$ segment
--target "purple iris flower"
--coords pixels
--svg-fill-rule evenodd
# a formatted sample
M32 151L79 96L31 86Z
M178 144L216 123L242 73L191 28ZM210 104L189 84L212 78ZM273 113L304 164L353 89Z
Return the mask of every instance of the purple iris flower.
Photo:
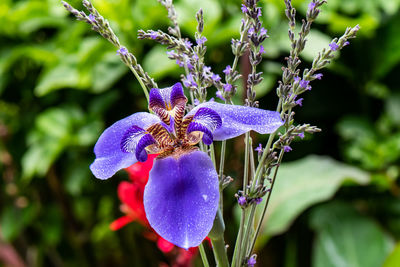
M210 158L205 152L200 151L196 145L202 140L208 146L214 141L230 139L252 130L262 134L271 133L277 130L283 123L278 112L243 106L228 105L215 102L209 102L201 103L184 116L187 100L180 82L170 87L162 89L152 89L149 94L149 108L154 114L143 112L135 113L113 124L102 133L94 148L96 158L89 168L98 179L108 179L119 170L127 167L138 161L144 162L147 158L147 153L159 153L149 174L149 179L144 192L144 205L147 218L153 229L166 240L180 247L186 248L198 246L208 234L212 227L219 203L219 186L218 175Z

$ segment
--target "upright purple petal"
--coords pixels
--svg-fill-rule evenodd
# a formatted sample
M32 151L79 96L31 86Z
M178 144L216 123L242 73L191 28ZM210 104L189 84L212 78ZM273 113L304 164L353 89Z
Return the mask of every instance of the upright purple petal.
M107 179L114 175L119 170L129 166L137 161L135 154L124 152L121 148L121 143L124 136L129 129L134 125L140 128L146 128L153 124L161 122L157 116L145 112L136 113L119 121L118 121L105 130L99 138L94 148L94 152L96 156L95 161L91 164L90 168L95 177L101 179Z
M172 156L161 159L156 159L150 174L149 180L145 188L144 195L144 205L147 218L152 228L162 237L172 243L178 246L186 249L190 247L198 246L208 234L212 227L215 216L218 208L219 198L219 187L218 176L211 160L206 153L199 151L192 151L177 157Z
M243 106L222 104L215 102L206 102L199 105L189 112L188 115L193 115L201 108L205 107L213 110L218 113L222 120L222 124L220 128L216 129L213 134L214 140L220 141L236 137L251 130L255 131L261 134L271 133L277 130L283 123L278 112Z
M173 85L173 86L161 89L154 88L150 90L149 97L149 109L159 116L162 121L168 125L170 125L171 117L174 117L175 121L175 124L179 124L183 116L184 111L187 100L183 92L183 89L181 83L177 83Z
M198 109L193 118L191 123L189 124L187 130L187 134L192 132L197 131L203 132L203 141L206 145L210 145L213 141L213 133L217 128L221 127L222 122L220 117L217 112L211 109L203 107L203 108Z

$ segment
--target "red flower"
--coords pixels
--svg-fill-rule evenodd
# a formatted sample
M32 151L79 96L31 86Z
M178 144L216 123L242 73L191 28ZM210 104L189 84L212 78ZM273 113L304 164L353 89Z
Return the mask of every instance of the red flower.
M111 230L115 231L134 221L137 221L148 229L144 234L146 238L155 242L156 242L158 248L170 258L171 258L171 267L187 267L192 266L192 261L197 252L197 248L193 248L186 250L176 247L171 243L159 236L150 226L147 220L143 203L143 195L145 186L149 177L149 173L153 165L153 161L157 155L148 155L148 158L146 162L138 162L125 169L128 172L131 182L123 181L118 185L118 196L122 203L120 207L121 210L125 215L117 219L110 224ZM160 266L170 266L164 263L163 262Z

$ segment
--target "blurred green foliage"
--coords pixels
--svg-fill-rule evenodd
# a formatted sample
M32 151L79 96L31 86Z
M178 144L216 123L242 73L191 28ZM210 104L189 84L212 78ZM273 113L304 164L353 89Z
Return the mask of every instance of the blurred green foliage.
M142 236L142 227L134 223L117 232L109 231L109 223L121 215L116 190L118 182L127 177L123 172L108 181L97 181L87 168L94 158L92 147L103 129L115 121L146 107L139 85L121 62L113 46L90 30L88 25L74 20L63 8L59 0L1 0L0 5L0 166L1 180L0 207L0 251L4 244L12 245L18 258L28 266L157 266L160 261L169 262L155 245ZM400 266L400 248L393 245L400 240L400 189L398 180L400 173L400 90L398 79L400 56L400 0L329 0L315 24L302 57L306 67L318 51L327 46L333 36L339 36L347 26L361 25L359 36L324 73L323 81L316 81L311 92L305 96L304 107L296 109L298 121L314 124L324 129L322 133L294 144L286 160L295 162L283 166L272 200L270 211L258 249L260 266L380 266L385 262L385 267ZM131 50L149 73L162 86L175 82L183 73L173 61L167 60L165 47L136 39L137 29L167 29L168 23L165 9L154 0L93 0L94 5L110 23L123 44ZM230 38L237 37L241 17L239 0L175 0L183 34L192 40L196 25L195 14L201 6L204 11L208 50L207 63L218 73L234 60L230 52ZM265 41L264 82L256 89L262 107L273 109L276 101L273 90L281 74L281 67L289 49L283 0L262 0L264 23L271 37ZM226 201L225 216L228 222L233 221L236 185L231 185L225 193ZM229 174L239 178L242 172L240 159L228 152ZM233 246L238 224L227 223L226 241ZM308 1L293 0L300 20L305 14ZM242 140L228 141L229 152L240 153ZM71 5L82 9L80 1L70 0ZM312 153L328 156L300 158ZM235 102L241 101L242 93L240 89ZM262 142L264 137L253 137Z

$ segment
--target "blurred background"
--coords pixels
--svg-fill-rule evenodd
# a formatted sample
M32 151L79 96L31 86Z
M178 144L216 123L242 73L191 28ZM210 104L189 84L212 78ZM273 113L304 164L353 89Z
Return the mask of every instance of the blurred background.
M117 193L119 183L130 179L123 170L106 182L95 179L88 168L94 157L92 149L101 132L115 121L146 108L147 104L138 83L116 54L116 48L91 30L86 23L77 21L65 11L59 0L0 0L0 266L191 266L203 266L194 250L190 263L176 263L176 252L164 252L149 235L144 224L133 222L116 231L110 230L110 223L124 215ZM358 36L323 73L323 79L312 83L313 89L304 95L303 107L295 108L297 123L309 123L322 128L322 132L292 144L293 151L286 154L273 194L261 237L257 245L258 266L312 267L396 267L400 266L400 191L398 178L400 174L400 88L399 84L400 62L400 0L328 0L308 37L308 46L302 54L302 67L308 67L318 52L329 44L331 39L342 34L347 26L361 25ZM137 29L161 29L166 31L169 23L165 9L155 0L94 0L93 4L110 23L123 44L134 53L147 72L164 88L180 79L183 70L166 57L166 48L149 41L137 41ZM204 10L207 51L206 62L218 74L234 60L229 48L231 37L237 38L241 16L239 0L175 0L182 33L193 41L196 28L195 14L201 6ZM277 101L275 90L289 47L283 0L261 0L264 24L270 36L265 42L265 58L260 67L264 72L264 82L256 88L261 108L275 109ZM228 141L227 174L238 179L225 190L226 242L233 248L238 225L238 212L234 195L241 185L243 137ZM308 1L292 0L298 11L298 21L305 16ZM253 134L254 144L265 143L267 138ZM80 1L70 0L72 6L84 10ZM240 103L243 94L240 90L234 103ZM211 251L206 245L209 261L213 263Z

